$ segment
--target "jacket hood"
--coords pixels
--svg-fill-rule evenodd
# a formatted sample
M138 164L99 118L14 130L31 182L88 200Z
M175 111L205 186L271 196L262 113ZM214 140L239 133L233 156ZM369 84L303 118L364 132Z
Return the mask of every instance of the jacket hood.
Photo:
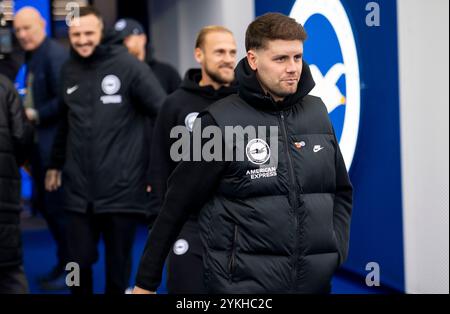
M304 60L303 64L302 71L297 90L294 94L287 96L283 101L275 102L271 96L264 92L260 84L256 75L256 72L251 69L246 57L239 62L239 63L236 69L236 75L239 86L239 96L245 100L249 104L262 110L273 111L277 111L287 109L291 107L302 100L302 98L309 94L315 85L309 66Z
M236 82L232 84L229 87L223 86L220 89L216 90L211 86L200 86L199 84L201 80L202 76L201 69L191 69L187 71L183 81L181 84L181 88L187 91L201 96L207 98L218 100L235 93L238 91Z

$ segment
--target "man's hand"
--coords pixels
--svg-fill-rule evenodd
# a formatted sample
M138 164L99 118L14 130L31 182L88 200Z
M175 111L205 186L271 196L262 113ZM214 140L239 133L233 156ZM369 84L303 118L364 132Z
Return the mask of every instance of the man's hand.
M156 294L156 292L147 290L140 288L137 286L135 286L132 292L132 294L148 294L146 295L152 294Z
M36 110L32 108L26 108L25 111L27 117L29 121L34 122L38 121L37 120L38 115Z
M151 185L147 185L146 189L147 193L151 193L152 189Z
M45 187L47 191L52 192L57 190L61 185L61 171L53 169L49 169L46 174L45 183Z

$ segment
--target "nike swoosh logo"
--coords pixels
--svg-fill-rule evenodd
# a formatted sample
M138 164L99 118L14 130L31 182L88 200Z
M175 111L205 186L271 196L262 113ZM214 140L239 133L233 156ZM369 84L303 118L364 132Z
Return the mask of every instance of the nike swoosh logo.
M73 94L77 89L78 91L79 86L77 85L76 85L72 87L67 89L67 94L69 95Z
M314 153L316 153L324 149L324 147L316 147L313 149Z

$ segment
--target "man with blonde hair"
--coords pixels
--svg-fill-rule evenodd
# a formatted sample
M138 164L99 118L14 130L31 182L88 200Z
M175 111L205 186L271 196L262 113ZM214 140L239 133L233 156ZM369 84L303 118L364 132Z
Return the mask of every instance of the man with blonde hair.
M234 70L236 63L236 44L232 32L223 26L206 26L199 32L193 55L202 68L188 70L180 88L168 96L157 118L153 138L152 154L149 179L152 187L152 194L159 206L163 203L168 178L176 167L178 163L172 160L170 153L170 148L177 139L171 138L170 135L172 128L181 125L192 131L192 126L197 115L211 104L237 91L234 85ZM203 284L202 249L196 215L192 215L184 225L174 244L168 259L168 289L170 294L191 293L202 293L206 291ZM155 211L154 216L158 215Z

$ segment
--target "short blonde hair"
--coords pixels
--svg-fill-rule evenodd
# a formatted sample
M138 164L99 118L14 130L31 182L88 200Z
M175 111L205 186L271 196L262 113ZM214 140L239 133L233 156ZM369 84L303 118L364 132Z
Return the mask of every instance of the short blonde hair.
M233 35L233 34L230 30L225 27L216 25L212 25L204 27L199 31L199 32L197 36L195 48L202 48L204 44L206 36L210 33L217 32L224 32Z

